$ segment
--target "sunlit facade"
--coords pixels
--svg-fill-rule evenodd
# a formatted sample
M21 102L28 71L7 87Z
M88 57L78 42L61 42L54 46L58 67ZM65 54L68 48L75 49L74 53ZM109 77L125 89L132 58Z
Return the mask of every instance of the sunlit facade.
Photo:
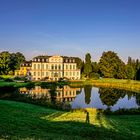
M39 56L41 57L37 57L33 58L32 63L31 71L32 79L35 80L59 80L61 78L67 78L73 80L79 80L81 76L80 71L81 70L77 68L77 64L74 57L70 57L54 56Z
M24 62L24 63L20 65L20 69L19 70L15 70L15 76L24 76L28 75L31 71L31 65L32 65L31 61L28 61Z

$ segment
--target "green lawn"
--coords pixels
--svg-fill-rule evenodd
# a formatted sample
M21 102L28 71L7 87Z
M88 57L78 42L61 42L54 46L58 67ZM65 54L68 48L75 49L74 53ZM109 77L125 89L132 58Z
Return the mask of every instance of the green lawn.
M17 87L18 88L19 87L23 87L28 85L28 83L22 82L10 82L0 81L0 87L9 86Z
M93 139L100 140L123 140L127 139L132 140L140 139L140 115L136 115L108 116L101 115L101 117L97 119L96 115L97 111L94 109L87 109L89 116L90 124L85 123L86 118L86 114L84 110L77 110L72 112L56 111L58 110L49 109L42 107L34 105L22 103L11 101L4 101L0 100L0 138L7 139L26 139L61 140L89 140L87 139L95 140Z

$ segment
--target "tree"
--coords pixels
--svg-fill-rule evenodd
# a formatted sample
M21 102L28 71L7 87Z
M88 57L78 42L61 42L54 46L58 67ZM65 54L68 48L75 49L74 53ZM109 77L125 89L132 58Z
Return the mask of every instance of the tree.
M23 63L25 60L25 58L23 54L19 52L15 53L12 53L10 57L10 69L13 73L16 69L19 69L22 62Z
M18 52L14 55L17 57L15 57L17 60L16 69L17 69L21 66L19 65L25 61L25 57L22 53Z
M97 62L92 62L92 70L94 73L98 73L99 71L99 67Z
M134 68L130 65L126 65L126 73L127 79L133 79L135 75L135 73Z
M10 70L9 66L10 62L10 53L6 51L2 52L0 54L0 74L8 74L9 70Z
M0 55L0 74L7 74L12 71L13 74L14 70L19 69L21 62L22 64L25 60L25 58L23 54L19 52L15 53L11 53L11 54L8 52L1 52Z
M120 59L116 53L111 51L107 51L109 52L103 52L103 53L100 59L99 64L99 69L102 76L106 78L125 78L125 74L123 73L125 73L123 67L125 66L124 62Z
M84 62L78 57L75 57L75 61L77 65L77 68L81 70L81 73L83 73Z
M91 56L88 52L85 57L84 71L84 73L89 79L89 76L92 71L92 65L91 60Z

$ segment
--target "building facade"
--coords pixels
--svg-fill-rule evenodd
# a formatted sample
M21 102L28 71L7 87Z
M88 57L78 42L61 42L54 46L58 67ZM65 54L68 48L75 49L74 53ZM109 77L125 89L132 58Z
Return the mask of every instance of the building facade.
M58 56L37 56L32 59L32 62L28 66L27 68L27 63L21 65L20 70L16 70L15 73L15 75L26 75L29 70L30 74L31 72L32 80L51 80L55 81L61 79L59 78L64 78L72 80L79 80L81 77L80 69L77 68L77 64L74 57Z
M80 79L81 75L80 73L80 69L77 68L77 63L76 65L75 59L74 57L70 57L56 56L39 56L34 58L33 57L31 71L32 79L35 80L42 80L40 79L49 80L59 80L61 78L67 78L72 80L76 80Z
M15 76L25 76L29 74L31 70L31 65L32 65L31 61L25 61L24 63L20 65L20 69L19 70L15 70Z

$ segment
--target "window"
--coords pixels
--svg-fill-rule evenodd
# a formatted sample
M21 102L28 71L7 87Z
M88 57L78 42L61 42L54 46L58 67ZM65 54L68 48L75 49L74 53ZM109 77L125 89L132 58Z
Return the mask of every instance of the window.
M46 64L46 69L48 69L48 64Z
M71 77L71 73L70 71L70 75Z
M66 65L66 69L68 69L68 65Z
M77 72L77 77L79 74L79 72Z
M59 70L61 70L61 65L59 65Z
M52 63L51 69L53 70L54 69L54 65Z
M40 64L38 64L38 69L40 69Z
M66 90L66 92L66 97L68 94Z
M48 76L48 72L46 72L46 76Z
M42 69L44 69L44 64L42 64Z
M57 65L55 65L55 69L57 70Z
M73 76L75 76L75 72L73 72Z
M72 69L72 65L70 65L70 69Z
M40 72L38 72L38 76L40 76Z
M66 77L68 74L68 72L66 72Z
M36 76L36 72L34 72L34 76Z
M44 72L42 72L42 76L44 76Z
M73 65L73 69L75 69L75 65Z

